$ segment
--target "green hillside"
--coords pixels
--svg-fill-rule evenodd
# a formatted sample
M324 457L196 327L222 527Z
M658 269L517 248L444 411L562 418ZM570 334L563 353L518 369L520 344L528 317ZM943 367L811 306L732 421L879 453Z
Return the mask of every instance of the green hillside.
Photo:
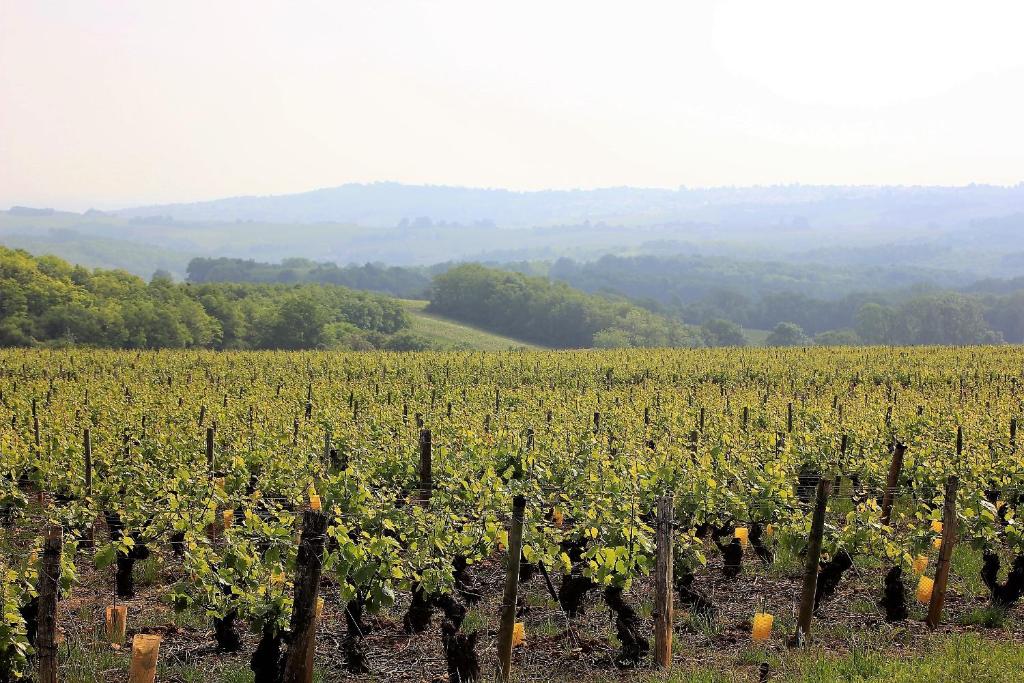
M489 351L516 348L538 349L543 347L492 333L436 315L425 312L428 301L403 299L402 302L412 319L411 329L415 333L427 338L440 347L468 347L473 349Z

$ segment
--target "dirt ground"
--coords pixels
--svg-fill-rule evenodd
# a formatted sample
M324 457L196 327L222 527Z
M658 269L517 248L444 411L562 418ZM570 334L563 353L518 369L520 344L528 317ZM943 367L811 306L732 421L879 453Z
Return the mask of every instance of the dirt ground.
M761 661L785 659L786 637L793 632L802 573L798 562L782 560L771 568L764 567L752 553L745 554L743 574L732 580L723 578L720 554L709 544L709 566L697 574L695 587L713 600L718 609L714 621L695 617L678 605L675 617L674 661L681 670L715 669L731 680L757 680ZM518 681L633 679L655 670L649 661L634 670L619 670L614 663L618 647L612 615L597 589L588 594L584 615L569 620L550 595L539 572L520 587L519 618L525 625L526 643L514 651L513 665ZM167 586L179 578L180 569L168 549L156 548L153 557L136 567L137 596L122 603L128 605L128 637L141 632L162 634L160 681L244 681L258 636L243 628L244 649L236 654L217 653L210 624L203 614L178 614L161 599ZM318 633L316 657L320 680L446 681L447 671L440 633L441 613L436 613L430 629L413 637L405 634L401 620L410 598L402 595L394 608L365 620L373 628L364 640L372 673L356 677L343 671L340 645L344 635L344 620L336 586L327 575L320 591L326 606ZM923 622L924 609L914 601L915 576L906 582L911 618L897 624L887 624L878 606L885 567L856 565L844 577L834 597L816 614L812 629L815 645L838 655L864 645L898 656L920 648L930 632ZM102 638L103 613L113 596L113 571L93 569L86 551L78 563L78 582L71 596L60 603L59 624L65 631L62 660L69 681L122 681L127 670L128 652L110 650ZM976 567L971 551L963 547L955 562L940 633L970 631L1024 643L1021 604L998 622L996 629L972 622L984 621L989 600L976 577L958 574ZM483 596L467 615L465 630L480 630L477 651L484 674L494 672L499 608L504 578L503 559L495 556L474 568ZM650 614L653 580L649 577L634 584L626 598L641 616L642 632L653 642L653 624ZM761 646L751 643L751 619L762 603L776 618L770 642Z

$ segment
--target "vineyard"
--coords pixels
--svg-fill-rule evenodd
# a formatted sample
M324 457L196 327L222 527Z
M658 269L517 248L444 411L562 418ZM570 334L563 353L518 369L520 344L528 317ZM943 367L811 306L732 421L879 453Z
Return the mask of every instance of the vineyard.
M555 680L647 676L668 668L699 680L781 680L806 674L796 662L817 648L847 652L852 641L888 638L904 655L938 632L982 642L1023 638L1024 536L1017 514L1024 498L1024 451L1015 426L1024 411L1024 347L858 348L449 353L0 351L0 680L120 681L125 680L229 681L374 680Z

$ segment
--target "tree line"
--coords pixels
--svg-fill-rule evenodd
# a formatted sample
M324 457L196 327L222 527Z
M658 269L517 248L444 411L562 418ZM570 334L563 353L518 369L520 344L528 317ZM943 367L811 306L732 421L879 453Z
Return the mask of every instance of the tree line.
M549 275L587 291L612 291L632 299L652 310L694 324L722 329L725 320L741 327L777 331L767 342L783 346L801 343L842 344L957 344L1024 343L1024 277L1007 280L989 279L966 285L957 291L919 283L926 274L911 270L899 277L888 271L862 271L857 282L849 282L850 272L827 273L825 267L777 264L680 257L605 257L591 263L577 263L563 258L552 265Z
M399 301L382 296L331 285L226 283L195 285L177 283L159 273L149 282L123 271L83 268L51 256L34 257L25 251L0 247L0 346L79 345L119 348L303 349L326 348L355 349L389 348L393 349L420 348L425 344L409 332L409 318Z
M586 294L559 282L486 267L476 264L468 264L455 267L434 278L428 310L507 335L556 348L698 346L702 344L698 330L651 312L625 300Z
M989 279L961 285L957 291L919 283L936 274L916 269L837 269L824 266L735 261L723 258L672 255L664 256L605 256L593 262L576 262L568 259L484 265L490 268L531 276L545 276L582 292L600 295L596 301L628 301L660 317L682 323L684 343L734 347L748 342L742 328L770 330L767 342L776 345L810 344L953 344L1024 343L1024 277L1010 280ZM192 260L188 274L191 282L328 282L410 298L428 297L433 279L460 265L446 262L426 268L387 267L377 264L341 266L302 259L286 259L279 264L224 258ZM550 330L545 328L556 315L539 312L540 320L522 314L512 321L503 321L481 310L466 313L462 304L452 306L451 315L509 335L530 329L530 340L554 346L603 345L647 345L651 339L681 338L662 329L650 333L652 318L634 315L630 331L613 325L594 331L594 325L609 321L593 316L583 323L569 320L566 329ZM448 290L468 279L460 276L449 282Z
M430 275L418 269L385 266L380 264L349 265L342 267L330 262L321 263L302 258L288 258L277 264L258 262L251 259L223 258L193 258L187 266L188 281L194 283L231 282L266 283L318 283L339 285L355 289L380 292L403 298L423 298L430 285Z

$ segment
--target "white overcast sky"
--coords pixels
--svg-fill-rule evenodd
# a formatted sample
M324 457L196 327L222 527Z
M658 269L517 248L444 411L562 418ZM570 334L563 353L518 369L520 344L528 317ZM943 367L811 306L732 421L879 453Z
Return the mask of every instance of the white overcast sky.
M0 206L24 204L76 209L298 191L348 182L377 180L528 189L625 185L661 187L790 183L883 184L1014 184L1024 180L1024 2L914 0L586 1L437 1L0 0Z

